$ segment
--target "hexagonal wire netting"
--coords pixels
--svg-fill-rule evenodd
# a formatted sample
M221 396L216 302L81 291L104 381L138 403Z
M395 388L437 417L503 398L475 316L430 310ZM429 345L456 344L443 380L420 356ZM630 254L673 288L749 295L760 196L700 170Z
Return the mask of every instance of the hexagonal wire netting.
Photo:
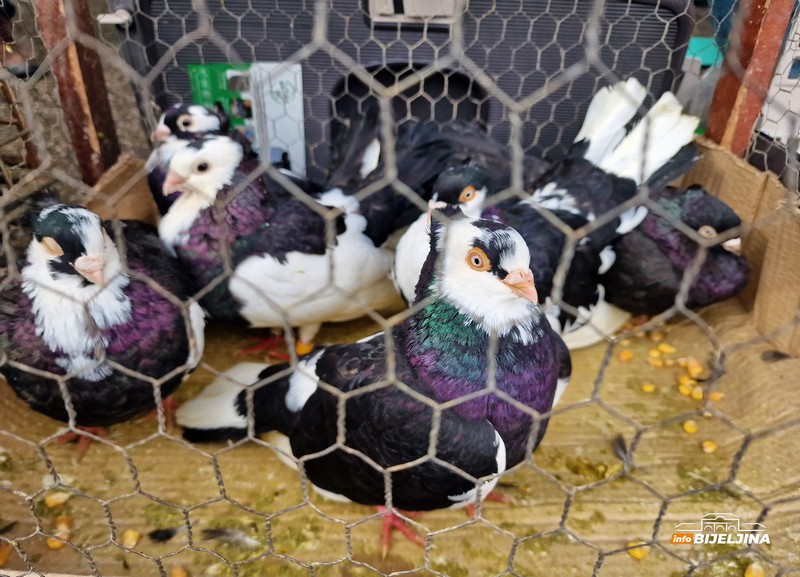
M335 448L352 451L340 429L334 445L295 460L274 437L255 434L250 398L247 437L225 443L188 443L168 420L160 389L168 375L147 376L133 366L111 365L151 385L158 414L114 425L106 435L78 430L66 376L18 364L11 346L2 353L3 370L20 369L58 383L71 422L65 425L32 411L4 384L0 389L0 574L157 575L554 575L785 575L800 570L800 465L797 460L796 337L796 198L776 181L704 142L703 158L682 184L700 184L733 206L743 219L744 255L750 260L751 280L740 296L696 311L686 306L688 289L712 247L728 237L704 240L673 216L666 219L706 247L693 257L673 307L650 319L636 318L595 345L572 351L573 378L561 402L543 415L507 397L490 382L474 397L498 396L512 401L539 424L550 417L542 444L498 480L505 502L479 504L476 511L438 509L419 515L401 511L423 545L395 536L389 553L381 554L381 509L327 500L314 491L305 471L310 462ZM714 2L711 8L678 0L618 1L327 1L177 0L89 2L95 34L87 33L83 1L66 2L66 39L53 43L42 30L54 24L20 0L0 84L5 101L2 134L4 292L20 281L20 261L31 238L15 204L35 190L52 186L66 202L87 202L105 216L125 217L150 199L125 197L144 176L134 157L147 157L159 109L189 100L223 104L260 146L312 180L324 182L334 167L330 142L365 114L369 103L380 102L384 174L355 195L362 200L388 186L423 210L426 203L395 175L395 126L411 120L468 121L480 126L510 157L507 189L494 198L528 198L523 157L562 159L577 133L590 99L599 88L632 76L647 86L646 111L665 90L677 91L689 110L706 118L723 57L744 87L767 98L746 155L758 166L770 168L796 190L797 26L790 25L772 84L755 83L745 72L752 56L752 39L738 26L729 2ZM120 172L99 191L81 182L83 158L75 158L54 74L75 45L99 55L120 147L133 171ZM204 359L175 395L185 402L235 363L262 359L238 353L257 332L208 321ZM364 309L364 319L323 326L317 343L351 342L398 325L429 301L407 309L399 302L385 310ZM437 462L437 436L445 409L392 376L396 361L390 353L386 383L433 407L429 447L419 460ZM717 521L722 514L727 538L682 545L673 538L688 526ZM382 470L388 508L393 504L392 478L417 464L416 459ZM60 437L68 430L95 441L81 459ZM348 395L323 382L319 386L336 397L341 426ZM598 223L577 232L562 225L571 251ZM169 301L189 320L189 303L211 289L204 286L193 298ZM39 64L24 80L6 73L24 64ZM554 298L558 299L570 253L555 276ZM339 212L316 205L331 229ZM291 194L314 203L299 187L284 183ZM282 181L275 167L264 162L258 169ZM645 190L638 200L658 212Z

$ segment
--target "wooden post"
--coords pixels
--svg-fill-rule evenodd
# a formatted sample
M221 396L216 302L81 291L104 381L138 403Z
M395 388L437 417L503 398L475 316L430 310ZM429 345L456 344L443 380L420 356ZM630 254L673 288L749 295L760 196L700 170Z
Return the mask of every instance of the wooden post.
M100 177L118 158L120 150L99 56L96 52L78 43L72 42L53 61L52 70L56 78L61 103L81 173L82 180L89 185L95 184ZM67 17L69 17L74 28L93 36L92 20L86 0L34 0L41 34L47 49L52 50L69 35Z
M731 38L725 63L711 104L706 135L738 156L743 156L750 141L752 131L762 108L780 55L780 49L787 31L795 0L746 0L741 3L734 31L741 30L741 36ZM733 68L729 62L730 57L736 59Z

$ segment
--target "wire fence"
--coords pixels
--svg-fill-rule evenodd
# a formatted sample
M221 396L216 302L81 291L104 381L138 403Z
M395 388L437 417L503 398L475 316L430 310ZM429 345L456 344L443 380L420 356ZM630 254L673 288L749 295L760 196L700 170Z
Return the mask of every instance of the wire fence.
M797 455L798 290L797 241L797 21L789 9L769 12L787 34L774 53L775 75L756 87L751 65L774 30L755 35L735 17L762 4L714 2L710 8L680 0L645 2L555 0L538 2L473 0L448 2L180 0L41 2L18 2L0 80L4 101L0 145L6 293L19 283L29 239L15 203L46 186L56 189L64 201L86 203L106 217L140 215L149 197L136 195L148 154L160 111L179 102L220 103L266 158L250 181L267 174L309 205L315 201L276 170L279 163L319 183L337 169L330 143L368 114L370 102L380 102L384 172L353 193L362 201L390 186L400 195L416 194L399 173L397 125L411 121L474 122L506 152L509 173L500 198L527 198L526 158L564 159L597 89L634 76L647 88L644 112L666 91L674 91L705 128L725 104L713 96L715 83L727 74L763 100L755 129L744 137L745 164L707 140L698 145L704 157L680 182L702 185L737 211L751 280L738 297L694 311L688 291L712 249L729 237L708 239L643 195L636 199L701 245L678 282L677 300L653 318L635 318L596 345L572 351L572 378L564 398L543 414L507 396L492 383L472 396L439 405L397 378L395 353L389 345L385 380L369 391L391 386L430 408L429 445L408 461L380 471L388 507L394 507L396 478L422 462L455 468L438 457L437 436L448 409L473 399L501 398L534 420L529 450L546 416L547 431L539 447L498 479L506 503L479 502L476 511L437 509L418 515L401 511L423 545L396 537L387 555L380 543L384 510L328 500L315 492L307 469L333 449L368 459L344 435L345 410L358 395L321 382L339 410L333 444L295 459L273 436L255 434L253 388L249 388L246 438L225 443L189 443L171 422L163 399L175 374L159 374L100 355L115 370L148 384L157 414L116 424L106 433L78 429L69 374L44 358L42 367L19 363L15 344L4 334L0 372L20 371L56 384L70 423L59 422L30 409L5 383L0 388L0 574L151 575L516 575L665 575L726 576L789 575L800 571L800 472ZM180 402L189 400L236 363L261 357L241 354L255 332L208 319L203 359L175 395ZM429 302L406 309L399 299L379 312L364 305L362 319L324 325L315 343L350 343L399 325ZM194 339L190 305L232 276L232 254L226 251L224 273L190 296L174 295L165 285L131 269L127 273L155 289ZM560 223L570 241L552 291L558 297L578 243L599 229L599 222L576 231ZM94 100L79 104L56 83L66 60L83 74L72 84ZM102 156L116 144L126 158L93 188ZM80 461L60 437L70 430L95 441ZM92 121L95 133L76 140L75 115ZM314 205L332 234L341 212ZM111 118L98 117L97 99L106 100ZM265 389L283 375L277 373L258 382ZM484 360L489 366L497 343L491 340ZM4 297L2 316L18 314ZM65 17L60 40L56 15ZM119 228L111 237L125 244Z

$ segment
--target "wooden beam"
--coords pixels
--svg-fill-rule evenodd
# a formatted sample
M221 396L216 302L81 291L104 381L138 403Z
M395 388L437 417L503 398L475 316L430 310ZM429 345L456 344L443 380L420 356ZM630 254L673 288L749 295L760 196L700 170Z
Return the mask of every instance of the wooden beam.
M753 129L763 106L779 57L784 38L788 28L795 0L742 0L720 79L716 87L710 109L706 135L738 156L743 156L749 144Z
M99 56L96 52L79 43L71 42L52 62L52 71L55 75L62 107L83 181L92 186L108 168L113 165L119 155L120 150ZM34 0L41 34L47 48L50 52L69 35L67 16L71 20L74 28L90 35L94 34L87 0Z

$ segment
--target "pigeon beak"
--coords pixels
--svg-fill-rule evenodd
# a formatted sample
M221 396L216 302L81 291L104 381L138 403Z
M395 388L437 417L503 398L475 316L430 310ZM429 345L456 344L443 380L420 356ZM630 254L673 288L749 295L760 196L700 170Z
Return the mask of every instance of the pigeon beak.
M741 255L741 243L742 245L741 237L735 237L724 242L720 244L725 250L735 255Z
M174 171L170 170L166 177L162 187L163 195L166 196L173 193L182 191L187 179Z
M447 203L443 201L437 201L438 195L434 194L433 198L428 202L427 217L427 223L430 224L432 217L433 210L438 209L442 209L447 207Z
M152 140L156 142L163 142L167 140L171 134L171 130L167 126L163 124L159 124L157 128L153 132L151 136Z
M513 292L519 297L534 303L538 303L538 294L534 284L533 274L530 269L520 269L509 272L503 281L510 289Z
M104 269L106 262L104 254L95 254L93 255L84 255L75 260L74 266L75 270L82 276L90 282L99 286L105 285Z

